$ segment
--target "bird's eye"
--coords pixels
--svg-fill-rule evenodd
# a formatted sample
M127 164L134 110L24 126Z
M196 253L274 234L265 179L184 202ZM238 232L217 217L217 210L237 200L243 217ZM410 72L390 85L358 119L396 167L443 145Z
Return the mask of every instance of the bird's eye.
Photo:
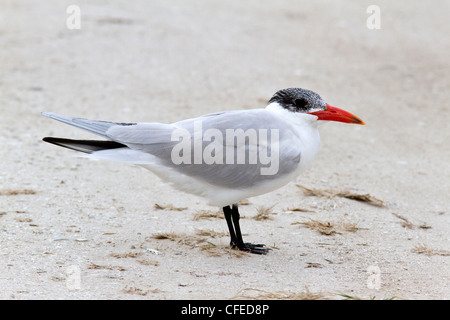
M300 99L295 99L294 103L297 108L302 109L306 109L306 108L308 104L307 100L303 98L298 98Z

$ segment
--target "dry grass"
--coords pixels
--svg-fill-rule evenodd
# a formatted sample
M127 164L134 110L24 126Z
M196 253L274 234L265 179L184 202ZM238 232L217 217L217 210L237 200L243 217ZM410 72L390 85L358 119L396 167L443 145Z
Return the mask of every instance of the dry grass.
M201 211L197 211L194 215L193 220L196 221L202 219L217 218L221 219L224 217L222 212L219 210L215 212L214 212L207 210L203 210Z
M320 233L320 234L327 235L332 235L337 233L337 232L334 227L330 222L322 222L315 220L309 220L311 221L300 223L307 227Z
M432 249L423 244L415 247L411 250L411 252L419 254L423 254L429 256L435 255L446 256L450 256L450 252L445 250L438 250Z
M196 233L196 235L203 237L209 237L214 238L219 237L223 237L228 235L228 233L222 232L217 232L213 230L197 230Z
M248 254L248 253L237 249L233 249L228 246L230 245L216 245L210 242L208 242L200 246L201 250L206 253L210 256L217 257L226 255L239 258L244 256Z
M130 287L122 290L123 293L130 294L145 296L150 292L148 290L144 290L134 287Z
M136 261L141 264L143 265L150 266L159 266L159 262L155 260L138 259Z
M156 233L158 234L154 234L151 236L153 239L162 240L167 239L173 241L177 239L178 238L182 238L184 235L173 233Z
M411 222L402 216L398 215L400 214L392 213L393 215L403 221L401 225L406 228L410 229L414 229L415 227Z
M328 235L340 234L345 231L346 232L356 232L359 228L355 224L351 223L336 223L328 221L327 222L323 222L311 219L310 221L304 222L299 223L309 228L318 232L323 235Z
M307 262L307 264L306 268L323 268L323 265L319 263L309 262Z
M420 225L419 224L418 228L423 229L431 229L432 227L425 223L424 223Z
M315 212L314 210L302 208L292 207L288 208L284 211L299 212Z
M372 296L367 298L363 298L356 296L351 295L342 293L340 293L336 295L338 295L344 298L344 300L377 300L375 296ZM393 297L383 298L383 300L393 300L397 298L396 296L391 296Z
M142 255L142 253L140 252L129 252L125 253L113 253L109 255L113 257L116 258L136 258Z
M411 229L415 229L416 227L422 229L431 229L431 226L430 226L425 223L422 224L417 226L410 222L409 220L402 216L396 213L392 213L393 215L403 221L401 225L406 228Z
M257 215L253 217L253 219L259 221L268 220L272 220L272 216L271 218L270 215L274 215L278 213L273 212L273 206L269 207L265 207L261 206L256 208L257 212Z
M237 295L232 298L237 299L262 300L322 300L327 299L328 293L314 293L310 292L308 288L305 288L305 292L296 293L292 292L282 291L278 291L272 292L258 289L246 288L239 291Z
M160 210L164 210L179 211L183 211L189 209L186 207L174 207L172 204L162 205L155 203L154 206L155 209Z
M112 270L125 271L127 270L123 267L119 266L111 266L99 265L92 263L88 266L88 269L101 269Z
M3 190L0 190L0 195L12 196L13 195L25 195L36 194L36 191L35 191L31 189L7 189Z
M214 234L213 235L214 231L199 231L195 236L183 234L171 233L160 233L150 236L154 239L160 240L164 240L177 241L178 244L182 244L192 248L201 247L206 244L214 245L207 240L210 236L214 237L219 235L219 233Z
M239 250L231 249L228 244L220 244L218 245L212 242L211 239L223 237L228 235L228 233L218 232L211 230L197 230L195 235L191 235L171 233L160 233L152 235L151 238L160 240L164 240L177 241L178 244L184 245L192 249L197 248L206 253L210 256L218 256L229 255L235 257L242 257L248 253Z
M25 218L14 218L15 221L20 222L28 222L26 223L32 222L32 219L28 217L23 217Z
M295 185L304 191L305 195L312 196L318 196L330 198L337 197L341 197L362 202L367 203L374 206L380 207L384 207L385 205L383 201L369 194L358 194L347 191L337 191L329 190L311 189L297 184Z
M367 203L371 205L379 207L383 207L385 206L383 201L369 194L357 194L346 191L342 191L344 192L340 192L336 193L336 196L358 201Z
M316 293L310 292L306 286L305 291L297 293L286 291L275 291L275 292L257 289L250 288L246 288L239 291L237 295L231 299L263 300L326 300L343 298L346 300L374 300L377 298L375 296L366 298L359 297L341 293L336 293L320 292ZM386 300L392 300L397 297L394 296L383 299Z

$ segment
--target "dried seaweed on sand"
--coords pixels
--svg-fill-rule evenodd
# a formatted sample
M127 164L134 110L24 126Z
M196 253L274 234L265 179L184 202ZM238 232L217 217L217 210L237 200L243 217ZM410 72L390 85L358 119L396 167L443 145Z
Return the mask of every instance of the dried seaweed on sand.
M296 186L303 190L306 195L311 196L319 196L331 198L336 197L341 197L349 199L367 203L374 206L380 207L384 207L385 205L383 201L369 194L361 194L355 193L348 191L338 191L328 190L312 189L296 184Z

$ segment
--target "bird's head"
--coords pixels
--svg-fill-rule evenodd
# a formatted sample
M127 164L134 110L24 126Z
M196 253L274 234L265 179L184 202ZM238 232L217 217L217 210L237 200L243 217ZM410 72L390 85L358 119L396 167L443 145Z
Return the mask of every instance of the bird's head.
M269 100L269 104L276 103L281 107L291 112L308 114L316 116L318 120L335 121L347 123L351 123L364 125L365 124L361 119L346 111L329 105L316 93L309 90L298 88L288 88L286 89L280 90L274 94L272 98Z

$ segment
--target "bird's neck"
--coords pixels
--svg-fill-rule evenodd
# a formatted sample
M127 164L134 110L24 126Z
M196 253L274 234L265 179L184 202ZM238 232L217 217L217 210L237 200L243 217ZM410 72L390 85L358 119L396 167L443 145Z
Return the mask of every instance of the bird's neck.
M265 109L274 113L281 117L287 122L295 126L307 127L316 128L319 126L319 121L317 120L317 116L309 114L297 112L294 112L282 107L279 103L275 102L271 102Z
M265 109L272 112L291 125L292 131L297 137L296 143L299 144L302 151L301 161L296 172L297 175L310 167L319 149L320 141L320 137L318 128L319 124L318 117L313 115L295 112L290 111L282 107L277 102L269 104Z

